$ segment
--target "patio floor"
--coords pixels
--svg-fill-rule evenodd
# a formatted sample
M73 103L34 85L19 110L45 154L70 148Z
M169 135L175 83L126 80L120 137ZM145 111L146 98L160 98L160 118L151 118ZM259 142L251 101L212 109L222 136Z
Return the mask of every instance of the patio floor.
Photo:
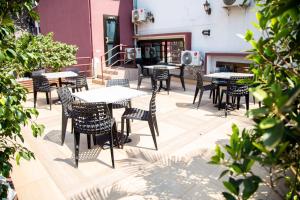
M123 149L114 148L115 158L115 169L111 169L110 149L102 149L98 146L92 146L91 150L87 149L86 137L81 136L79 168L74 168L74 148L73 137L70 133L70 121L64 146L60 146L61 120L61 105L53 105L51 112L45 102L45 94L39 94L37 107L40 113L37 122L43 123L46 128L42 137L34 138L28 128L24 128L26 144L35 154L36 159L29 162L23 160L20 166L14 166L12 177L20 200L49 199L72 199L76 200L91 199L223 199L221 193L224 189L218 177L222 169L218 167L207 164L212 154L216 143L223 144L227 142L232 123L236 123L241 127L251 127L251 121L245 117L245 105L238 111L232 111L225 119L223 110L219 111L212 103L212 100L208 98L209 92L205 92L199 110L191 103L193 99L194 85L187 85L187 91L184 92L178 82L172 82L172 89L169 95L163 90L157 95L157 113L160 135L157 139L159 151L154 151L154 146L147 122L136 121L132 122L132 142L125 145ZM133 99L132 104L136 107L148 109L150 94L149 95ZM258 196L262 199L276 199L275 195L264 188ZM120 129L120 116L124 110L114 110L114 116L118 122L118 129ZM150 91L150 82L143 81L141 90ZM33 106L33 96L29 93L27 106ZM266 174L264 169L258 168L258 174ZM91 89L104 86L91 85ZM136 82L132 82L131 86L136 89ZM53 91L54 100L58 95ZM258 105L250 104L250 108Z

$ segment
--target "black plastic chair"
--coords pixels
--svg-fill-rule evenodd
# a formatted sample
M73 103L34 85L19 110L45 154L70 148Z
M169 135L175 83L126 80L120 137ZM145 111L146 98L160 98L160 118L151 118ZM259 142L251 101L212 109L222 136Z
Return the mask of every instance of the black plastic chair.
M124 141L127 141L130 131L130 119L135 120L147 121L150 129L153 140L156 150L158 150L156 139L155 130L157 134L157 136L159 136L159 132L157 123L156 112L156 102L155 104L157 89L153 89L152 96L149 105L149 111L136 108L127 108L123 114L121 118L121 132L123 136L124 134L124 124L126 120L126 129L127 134L125 139L123 140L122 145L123 147Z
M69 78L65 78L64 81L63 80L61 84L64 85L68 86L72 86L76 85L76 77L67 77ZM70 71L71 71L79 75L80 72L79 69L74 68L69 70Z
M239 109L240 105L240 99L241 97L245 97L246 105L246 110L249 110L249 89L248 85L238 83L239 80L243 79L247 79L247 77L232 76L228 82L227 85L227 89L223 89L219 100L219 111L222 103L223 95L226 94L225 114L226 117L227 115L227 114L229 106L229 97L232 97L232 101L234 101L236 97L237 101L237 109Z
M170 79L169 70L165 68L161 67L155 67L153 68L152 81L152 88L157 88L157 82L161 82L160 83L158 91L160 91L162 87L163 81L166 81L166 89L169 95L170 85Z
M215 97L214 103L217 103L217 99L219 98L220 94L220 87L222 87L227 86L227 82L228 80L220 78L213 78L211 82L217 86L216 96ZM220 66L222 67L217 67L215 73L227 72L231 72L230 68L229 68L226 66ZM210 94L210 98L211 98L212 92L211 90Z
M71 115L72 113L72 103L74 102L74 98L73 98L71 93L69 89L65 86L57 89L57 92L61 102L62 106L62 128L61 141L61 145L63 145L65 138L66 131L67 127L68 119L72 117Z
M79 74L75 79L75 85L68 85L68 86L70 89L71 87L73 94L76 90L77 92L82 91L82 88L85 88L85 90L89 90L88 84L87 83L87 79L85 75L81 74Z
M47 93L46 94L46 98L47 104L51 105L50 106L50 111L51 109L52 102L51 95L51 91L55 90L57 88L57 84L56 83L50 84L48 79L44 76L40 75L34 75L36 76L32 76L33 84L34 102L34 108L36 108L37 94L39 92ZM54 86L56 87L53 87Z
M151 75L150 75L148 70L143 68L144 67L140 64L137 64L138 72L138 84L137 89L140 89L140 87L142 80L147 78L151 79Z
M106 87L116 86L129 87L130 87L129 80L127 79L110 79L112 80L108 80L106 84ZM124 100L126 101L116 102L112 104L112 109L116 109L125 108L131 107L131 101L129 100Z
M194 97L193 103L194 105L197 96L199 92L200 89L199 99L198 103L197 108L198 109L200 105L204 91L211 91L213 94L213 99L215 99L215 91L217 87L215 84L212 84L204 85L202 75L200 71L198 71L196 75L197 76L197 80L195 92Z
M184 75L184 70L185 66L183 65L181 65L180 68L180 73L178 74L170 73L170 80L171 82L171 78L174 77L179 78L181 82L182 86L185 92L186 88L185 89Z
M105 103L78 103L74 102L72 105L72 119L74 136L75 158L75 164L76 168L78 167L79 155L80 134L87 134L88 141L88 145L90 145L90 140L91 140L90 136L97 137L95 136L99 135L105 136L103 135L109 136L109 141L111 154L112 166L114 168L113 138L113 134L116 133L115 126L116 128L115 121L111 116L108 108ZM90 146L87 147L90 148Z

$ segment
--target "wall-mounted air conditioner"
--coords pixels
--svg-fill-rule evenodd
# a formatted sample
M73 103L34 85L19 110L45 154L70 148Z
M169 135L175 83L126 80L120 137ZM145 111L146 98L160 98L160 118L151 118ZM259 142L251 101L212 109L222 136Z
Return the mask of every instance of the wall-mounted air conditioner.
M125 50L126 54L126 58L130 60L139 59L141 58L141 48L126 48Z
M181 54L181 64L195 66L201 66L203 63L203 59L202 61L201 55L199 51L182 51Z
M157 53L155 47L145 47L145 58L153 58L157 57Z
M148 13L147 10L141 8L139 9L132 10L132 23L139 23L146 22L147 20Z
M237 6L246 7L250 5L251 0L245 0L247 1L243 0L223 0L224 3L226 7L235 6Z

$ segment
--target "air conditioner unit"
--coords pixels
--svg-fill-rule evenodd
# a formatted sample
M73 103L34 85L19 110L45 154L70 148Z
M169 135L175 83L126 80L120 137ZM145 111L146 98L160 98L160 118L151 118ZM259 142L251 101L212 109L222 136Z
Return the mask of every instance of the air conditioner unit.
M203 63L203 59L202 61L201 55L199 51L182 51L181 54L181 64L195 66L201 66Z
M126 54L126 58L130 60L139 59L141 58L141 48L126 48L125 50Z
M147 10L140 8L142 9L138 9L132 10L132 23L138 23L145 22L147 19L148 14Z
M145 58L153 58L157 57L157 53L155 47L145 47Z
M250 1L252 0L223 0L223 1L225 5L225 6L229 7L230 6L248 6L250 5Z

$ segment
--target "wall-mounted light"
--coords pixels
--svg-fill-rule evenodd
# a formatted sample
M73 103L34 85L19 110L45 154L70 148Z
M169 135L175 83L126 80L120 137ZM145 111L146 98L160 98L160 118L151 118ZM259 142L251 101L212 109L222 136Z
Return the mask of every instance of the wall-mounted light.
M204 4L203 4L205 12L206 12L206 14L210 15L211 13L210 3L206 0Z
M202 33L203 35L210 36L210 29L206 29L208 30L203 30Z

